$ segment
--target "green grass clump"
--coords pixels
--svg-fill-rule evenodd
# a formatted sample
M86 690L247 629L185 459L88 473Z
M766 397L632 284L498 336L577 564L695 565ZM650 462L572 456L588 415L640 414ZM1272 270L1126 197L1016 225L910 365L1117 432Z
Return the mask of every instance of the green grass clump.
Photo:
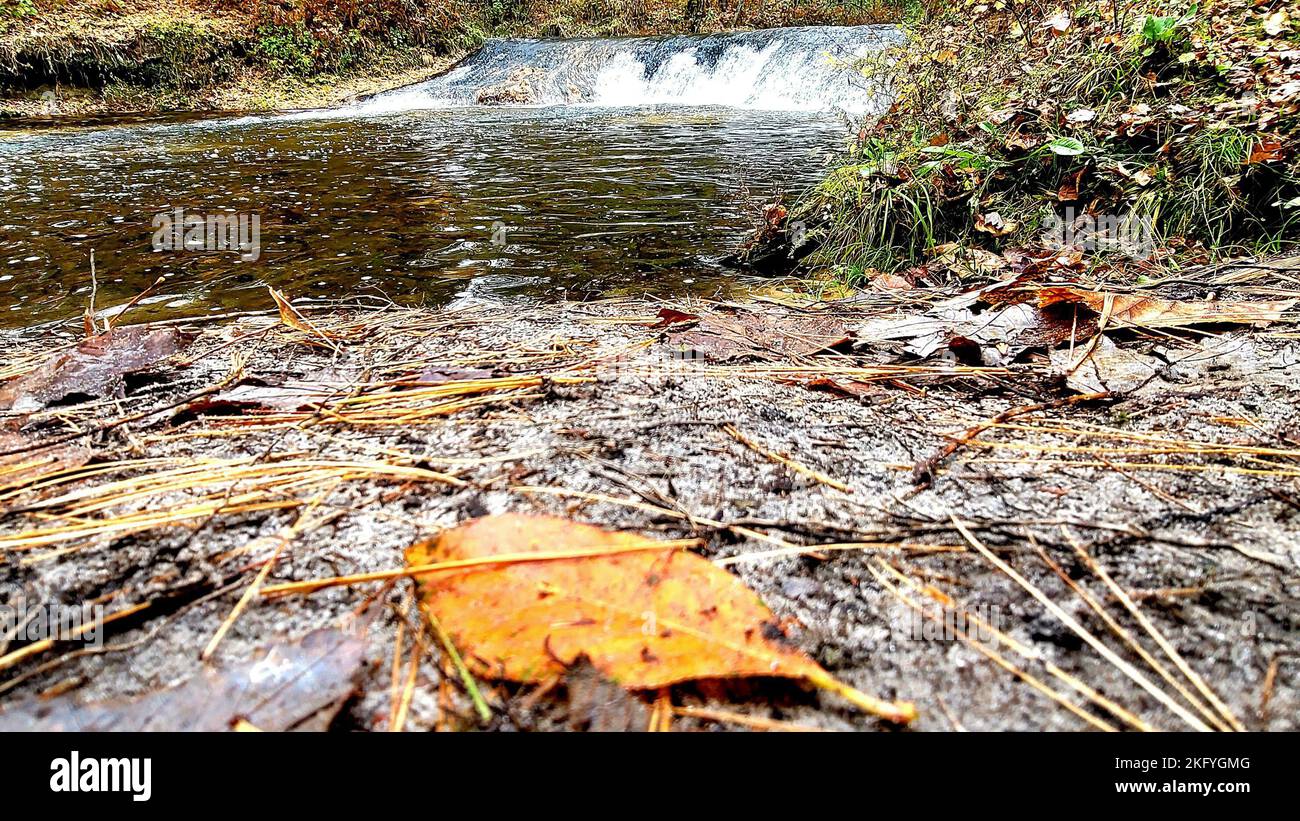
M908 43L857 67L864 77L881 85L893 99L891 111L864 128L850 154L796 207L793 217L813 226L820 248L813 261L838 267L849 279L874 270L890 271L919 265L951 242L999 253L1015 248L1040 249L1045 244L1044 228L1071 214L1111 215L1145 224L1163 256L1201 257L1278 249L1296 240L1300 221L1300 115L1283 82L1284 51L1295 46L1286 35L1259 39L1246 0L1221 0L1170 7L1148 2L1077 2L1064 8L1035 0L978 4L965 0L965 6L933 8L910 26ZM1241 8L1237 23L1229 12Z

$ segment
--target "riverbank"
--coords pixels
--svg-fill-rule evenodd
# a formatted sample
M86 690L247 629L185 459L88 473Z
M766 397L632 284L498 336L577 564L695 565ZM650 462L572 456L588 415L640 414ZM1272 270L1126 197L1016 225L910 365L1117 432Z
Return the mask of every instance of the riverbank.
M306 0L251 6L229 5L211 0L169 0L159 3L134 0L105 4L89 0L4 0L0 7L0 118L79 118L127 113L264 111L334 106L371 93L418 82L443 71L490 36L561 37L708 32L793 25L856 24L897 20L901 12L893 0L843 6L835 2L766 4L754 9L711 2L613 3L609 8L562 2L528 3L382 3L349 10Z
M912 282L993 281L1025 266L1078 270L1126 284L1208 261L1277 253L1300 240L1300 24L1287 2L1230 0L1165 4L1132 0L1080 0L1066 4L1035 2L932 7L906 25L907 42L860 66L895 102L884 116L863 125L854 148L818 187L788 206L802 247L790 247L783 210L773 211L760 259L767 267L788 267L797 259L836 270L849 283L899 275Z
M431 627L404 572L407 547L473 519L505 513L545 514L658 539L678 539L757 593L775 615L767 638L807 654L838 680L868 694L916 704L915 730L1241 727L1293 731L1300 711L1293 581L1300 561L1298 486L1296 289L1279 264L1195 271L1163 289L1104 294L1083 282L1020 281L974 294L957 288L879 289L846 301L608 302L431 310L283 305L258 314L119 330L88 345L69 335L11 333L5 346L0 579L38 603L101 603L110 617L103 647L11 643L0 651L1 727L44 727L70 721L165 728L194 721L158 701L164 688L199 675L223 682L266 651L291 660L311 643L348 648L311 672L318 694L255 721L220 697L205 702L202 721L359 729L743 728L883 729L890 726L833 695L778 681L690 684L629 696L580 665L540 687L496 681L471 629Z
M361 95L420 81L447 67L476 42L472 33L434 9L417 20L399 19L385 3L347 17L305 4L234 6L202 0L169 0L163 3L19 3L0 19L0 115L27 118L87 117L111 114L180 111L244 111L337 105Z

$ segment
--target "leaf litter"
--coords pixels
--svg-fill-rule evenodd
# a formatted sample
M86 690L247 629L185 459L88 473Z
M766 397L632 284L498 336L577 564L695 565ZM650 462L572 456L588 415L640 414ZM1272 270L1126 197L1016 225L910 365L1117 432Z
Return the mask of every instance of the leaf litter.
M307 329L250 321L202 330L190 364L121 399L130 427L103 428L102 409L74 397L52 418L32 413L12 435L13 450L40 444L42 432L86 425L87 435L67 444L97 453L15 481L3 494L0 539L6 577L74 573L80 557L99 557L111 543L123 601L147 604L167 577L154 552L191 544L223 568L245 566L267 582L242 612L226 601L193 627L209 637L222 619L239 618L217 654L234 660L278 642L287 625L318 624L326 597L296 595L329 587L357 609L384 588L416 576L425 595L441 579L521 577L552 602L526 601L528 608L571 607L576 619L531 625L526 650L508 645L478 613L432 611L448 638L421 636L400 668L397 700L383 685L383 723L398 705L403 725L448 726L462 692L479 693L491 721L523 726L535 720L507 705L526 697L543 710L551 687L585 665L650 709L653 728L720 722L756 729L782 729L783 720L698 702L681 683L717 673L709 655L720 648L724 671L771 678L728 657L752 629L785 676L841 693L843 670L865 689L887 688L888 698L863 696L873 708L892 704L892 692L925 705L916 724L933 728L932 648L912 642L890 652L865 635L896 629L865 565L889 578L963 575L984 594L997 587L972 569L964 536L942 518L924 519L937 505L963 511L963 525L984 544L1007 546L1005 526L1033 510L1041 520L1065 515L1117 529L1093 532L1094 547L1127 538L1126 559L1109 571L1161 591L1210 585L1225 605L1238 600L1231 583L1186 579L1184 563L1146 565L1165 539L1188 540L1172 517L1258 497L1284 507L1287 493L1238 498L1250 488L1292 479L1300 435L1283 427L1264 442L1253 435L1280 423L1220 397L1289 389L1297 366L1287 307L1266 328L1250 310L1214 314L1211 331L1172 324L1111 323L1082 297L1038 305L1042 284L1019 278L972 293L881 292L883 303L950 303L983 320L1014 308L1020 324L1069 321L1070 335L1026 344L1006 338L969 338L981 347L1008 344L1006 364L969 366L933 354L930 362L850 330L871 326L885 311L852 302L810 308L825 323L804 347L771 341L811 311L780 308L746 355L657 372L676 328L718 327L736 343L766 320L769 307L752 306L737 338L734 311L686 303L664 327L640 304L520 314L506 332L498 316L477 312L310 312ZM1064 682L1074 693L1095 693L1074 664L1041 669L1040 657L969 645L1059 707L1061 717L1001 717L941 683L942 698L979 727L1088 721L1046 682ZM679 602L740 601L741 614L686 666L640 629L663 589L681 589ZM216 385L194 404L231 391L231 372L248 388L300 387L326 399L246 417L147 413ZM323 504L339 539L311 538L285 550L294 560L273 566L246 556L254 536L271 537L306 505ZM1286 566L1287 555L1225 517L1209 519L1212 546L1189 547L1217 565L1227 551L1257 569ZM466 547L457 540L468 530L512 511L549 516L554 538ZM60 685L45 673L85 664L55 645L21 647L9 686L28 696ZM608 638L584 623L586 598L561 595L575 585L556 569L589 564L633 568L631 578L663 573L657 585L634 585L618 573L581 588L616 628ZM457 568L393 567L392 557L431 528L468 556ZM1117 351L1158 361L1157 376L1129 394L1105 371ZM637 548L619 556L568 556L536 561L571 543L583 520L602 523L589 538L604 551L611 539ZM1093 672L1117 713L1157 727L1159 718L1131 711L1140 700L1118 679ZM1182 652L1218 641L1194 616L1183 624L1160 618ZM1001 487L991 469L1016 476L1015 508L999 508L997 492L970 499L967 486ZM1152 515L1086 507L1119 499L1111 482L1141 496ZM819 382L866 386L859 402L833 402L834 393L794 390ZM637 724L646 716L630 702L580 726ZM454 657L458 648L466 669L431 673L417 662L423 653ZM1240 479L1211 500L1191 478L1206 472ZM1276 676L1267 698L1274 723L1291 697L1285 677ZM1204 410L1172 410L1182 387L1212 393ZM1241 714L1244 692L1220 672L1209 680ZM111 671L87 678L88 692L111 697L121 685ZM1107 409L1135 406L1152 422L1106 424ZM929 482L911 491L916 457L947 441L925 470ZM827 635L826 607L847 614L855 635ZM336 333L341 354L323 345L293 345L316 332ZM910 498L883 518L859 500ZM795 712L800 724L827 722L831 695L817 713ZM497 680L532 681L527 695L511 696ZM233 338L249 346L237 368L226 361ZM1157 301L1195 306L1198 300L1152 291ZM1101 383L1056 384L1076 362L1075 374ZM656 542L638 534L658 530L690 538ZM1006 683L979 675L977 686L1004 694ZM1218 663L1195 649L1189 663L1204 670ZM1051 550L1053 533L1029 523L1030 532ZM507 603L524 590L505 585L494 593ZM172 681L186 677L179 657L168 662ZM432 683L441 695L432 709L423 695ZM280 607L298 615L283 625L274 616ZM1271 596L1266 575L1251 596ZM855 346L825 346L854 336Z

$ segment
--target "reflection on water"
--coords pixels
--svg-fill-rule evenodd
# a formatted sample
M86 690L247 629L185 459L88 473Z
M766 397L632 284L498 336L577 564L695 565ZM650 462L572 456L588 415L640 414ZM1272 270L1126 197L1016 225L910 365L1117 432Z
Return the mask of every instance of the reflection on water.
M826 115L695 108L462 109L417 111L377 118L270 118L145 125L53 134L30 133L0 138L0 324L14 326L78 315L89 296L89 251L96 251L100 306L127 301L162 276L166 280L133 319L268 306L263 284L271 284L295 297L335 298L378 292L400 302L439 304L462 298L557 297L648 291L712 290L729 277L712 260L729 251L755 220L753 205L779 189L794 190L816 178L823 156L843 138L844 126ZM260 253L255 261L241 261L239 252L155 251L151 244L155 216L180 208L191 214L251 214L260 217Z

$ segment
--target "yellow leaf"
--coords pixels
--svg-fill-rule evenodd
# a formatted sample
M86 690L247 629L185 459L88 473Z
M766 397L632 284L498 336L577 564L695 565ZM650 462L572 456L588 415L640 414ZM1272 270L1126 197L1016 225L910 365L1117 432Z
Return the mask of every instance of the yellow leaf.
M800 679L836 693L869 712L900 723L916 717L912 704L879 700L840 683L803 653L781 642L772 612L734 576L697 555L672 549L652 550L653 542L635 534L609 531L555 517L506 514L478 519L443 533L436 541L418 543L407 550L407 563L413 566L502 555L503 561L417 576L424 610L442 624L474 673L483 677L534 683L552 679L584 656L608 678L632 690L650 690L690 680L761 676ZM587 551L576 558L554 558L555 551ZM539 553L537 561L520 560L519 554Z
M337 350L332 337L317 327L293 306L287 298L273 287L267 286L270 293L278 308L280 319L285 325L321 340L328 347Z

